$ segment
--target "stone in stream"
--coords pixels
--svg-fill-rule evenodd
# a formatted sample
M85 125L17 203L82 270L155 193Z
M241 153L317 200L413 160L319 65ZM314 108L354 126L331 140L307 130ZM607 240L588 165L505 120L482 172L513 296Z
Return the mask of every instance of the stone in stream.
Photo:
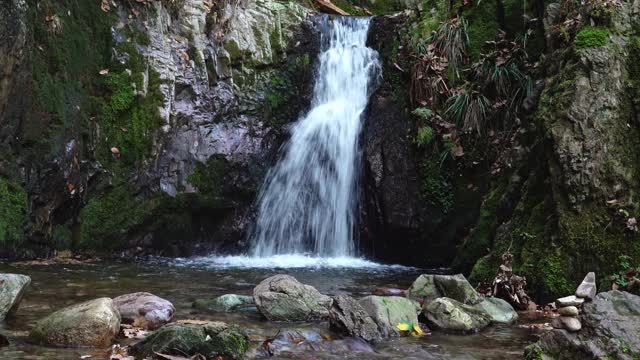
M579 298L574 295L556 299L556 306L559 308L571 306L580 306L584 303L584 299L583 298Z
M5 274L0 274L0 321L11 315L16 311L23 296L31 281L31 277L24 275L3 273Z
M561 315L566 316L577 316L579 315L579 311L577 307L573 306L566 306L568 307L563 307L558 309L558 313Z
M518 320L518 315L514 308L506 301L502 299L494 297L486 297L483 301L473 306L476 308L485 312L490 316L491 322L496 323L512 324Z
M479 303L482 299L462 274L454 275L439 275L423 274L418 277L407 291L407 297L425 303L429 302L441 297L447 297L456 300L465 304L473 305Z
M132 347L129 352L137 358L155 358L156 353L190 357L199 354L208 359L219 357L241 359L249 348L249 343L246 335L234 326L230 326L222 322L211 322L203 324L191 324L173 323L162 326L142 341Z
M85 346L96 347L109 347L120 330L120 315L111 298L100 298L64 308L53 313L37 322L31 331L29 336L38 343L49 345L67 347Z
M576 297L588 299L590 300L594 298L597 292L596 280L594 272L589 272L586 276L582 282L578 287L575 293Z
M255 303L259 311L268 319L274 321L303 321L323 319L328 318L330 308L332 304L331 298L318 292L314 287L300 283L294 277L287 275L276 275L264 280L254 288L253 294Z
M329 319L330 327L333 331L353 337L357 337L370 342L381 339L381 334L376 323L369 315L363 307L354 299L346 295L339 295L333 298L333 303L329 313Z
M432 328L447 331L468 333L469 332L475 332L489 325L492 319L490 315L483 310L473 306L464 304L453 299L443 297L435 300L423 306L423 313L427 320L427 324Z
M560 316L553 319L551 323L551 326L556 329L565 329L571 332L576 332L580 330L582 326L580 321L577 317L564 316Z
M359 338L355 338L333 339L331 334L323 334L316 330L312 329L286 329L279 332L275 337L264 342L262 346L257 349L258 353L266 357L280 358L279 354L287 354L286 358L305 359L316 359L316 356L310 356L310 354L326 353L337 354L364 353L374 353L374 351L368 343ZM368 359L368 356L359 356L356 358Z
M572 333L563 329L557 329L543 334L538 342L528 347L525 351L525 359L554 359L558 360L571 359L616 359L623 360L640 358L640 337L638 333L640 326L640 296L620 291L610 291L597 294L592 302L585 303L582 309L581 320L582 327L579 333Z
M420 310L420 306L418 302L403 297L387 296L384 297L371 295L361 299L359 303L369 315L377 325L380 332L384 337L395 336L399 336L400 333L396 326L402 322L408 322L414 324L418 324L418 314Z
M174 320L175 308L172 303L155 295L145 292L138 292L119 296L113 299L113 302L120 314L122 322L128 324L145 329L155 329Z
M254 298L250 296L231 294L226 294L213 299L198 299L193 304L193 308L214 312L231 312L251 310L255 310L255 305Z

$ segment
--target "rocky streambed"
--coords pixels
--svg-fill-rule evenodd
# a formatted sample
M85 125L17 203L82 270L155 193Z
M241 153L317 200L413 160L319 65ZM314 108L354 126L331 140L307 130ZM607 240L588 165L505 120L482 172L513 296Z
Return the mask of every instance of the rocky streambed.
M19 273L31 276L31 283L15 313L0 324L0 333L8 339L9 345L0 347L0 359L78 359L84 356L106 360L114 349L101 342L115 335L115 346L128 346L141 358L151 350L162 353L170 353L182 336L188 336L192 339L215 340L246 352L245 358L303 358L326 359L339 358L404 359L521 359L526 347L536 341L541 332L529 323L550 321L544 318L531 320L525 313L520 313L518 324L511 324L517 315L499 302L491 303L479 297L462 277L421 275L424 271L409 268L368 265L364 268L327 267L281 268L194 267L180 262L159 260L141 263L103 263L68 265L0 265L0 273ZM88 322L71 314L67 323L45 318L57 311L83 303L83 311L89 308L100 313L104 330L94 343L85 343L83 347L65 347L91 331L84 327ZM133 345L155 330L146 340L171 345L166 348ZM120 324L131 323L118 332L113 329L110 313L120 313ZM72 335L60 338L49 328L69 326L63 333ZM384 292L387 288L410 289L406 293ZM420 324L426 335L418 336L412 326ZM131 308L143 309L144 316L137 318ZM436 299L422 308L420 304L435 294ZM397 327L398 323L411 323L406 332ZM137 292L148 292L162 299L143 294L118 297ZM161 326L168 320L179 323ZM132 325L148 330L132 330ZM241 353L228 353L235 357ZM59 346L43 346L48 343Z

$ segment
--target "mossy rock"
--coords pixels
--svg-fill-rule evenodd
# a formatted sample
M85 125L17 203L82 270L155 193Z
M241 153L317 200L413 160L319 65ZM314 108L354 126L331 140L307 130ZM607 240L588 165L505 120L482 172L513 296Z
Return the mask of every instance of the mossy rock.
M0 249L14 249L22 242L24 234L24 228L27 223L27 194L23 187L16 183L0 176Z
M176 323L165 325L141 342L132 347L130 352L137 358L157 358L156 353L189 357L200 353L207 358L214 358L218 356L229 357L235 359L242 359L249 347L248 337L235 326L230 326L222 322L212 322L204 324L186 324Z

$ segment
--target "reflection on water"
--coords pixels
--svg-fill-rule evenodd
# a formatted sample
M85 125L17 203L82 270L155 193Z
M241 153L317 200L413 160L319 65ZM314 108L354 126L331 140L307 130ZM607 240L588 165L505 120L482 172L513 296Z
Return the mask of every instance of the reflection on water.
M99 297L113 297L130 292L147 291L169 300L176 306L178 319L217 320L235 324L247 330L256 341L256 345L263 339L273 336L281 329L303 327L326 331L327 323L303 324L285 324L264 321L257 312L230 314L208 314L197 311L190 306L197 298L210 298L228 293L251 295L254 286L266 277L284 273L294 276L301 282L312 285L327 295L347 294L357 297L369 295L372 289L378 287L407 288L419 273L419 269L377 265L361 259L363 267L341 267L339 263L345 259L322 262L318 260L287 259L291 262L311 261L306 267L273 268L265 263L259 264L250 258L228 257L224 258L199 258L170 261L158 259L141 263L104 263L81 265L58 265L18 267L0 263L0 272L22 273L32 277L32 283L15 317L0 325L0 332L10 337L11 345L0 349L0 359L14 360L23 359L79 359L81 355L91 355L99 360L107 358L105 350L95 349L58 349L41 347L28 343L27 333L36 320L60 308ZM438 333L421 338L402 338L385 341L375 346L376 354L366 354L366 359L520 359L525 346L536 339L529 330L506 327L492 327L478 334L466 336L447 335ZM355 359L362 358L363 354L316 354L307 354L319 359L348 358ZM270 259L277 266L292 265L282 263L285 259ZM255 265L260 267L247 268L243 265ZM301 358L301 353L289 358Z

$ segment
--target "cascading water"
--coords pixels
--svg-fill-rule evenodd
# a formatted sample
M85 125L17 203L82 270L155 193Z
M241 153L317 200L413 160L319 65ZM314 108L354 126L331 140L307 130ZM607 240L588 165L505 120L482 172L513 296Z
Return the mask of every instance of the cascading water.
M372 80L381 73L377 52L365 46L370 19L362 18L334 18L323 34L323 48L319 58L319 65L310 112L293 127L291 138L283 150L283 156L275 167L268 174L258 199L258 216L252 237L253 255L261 257L284 254L310 254L315 256L332 257L352 256L355 251L354 241L355 207L357 198L358 156L358 139L361 126L361 115L367 104Z

